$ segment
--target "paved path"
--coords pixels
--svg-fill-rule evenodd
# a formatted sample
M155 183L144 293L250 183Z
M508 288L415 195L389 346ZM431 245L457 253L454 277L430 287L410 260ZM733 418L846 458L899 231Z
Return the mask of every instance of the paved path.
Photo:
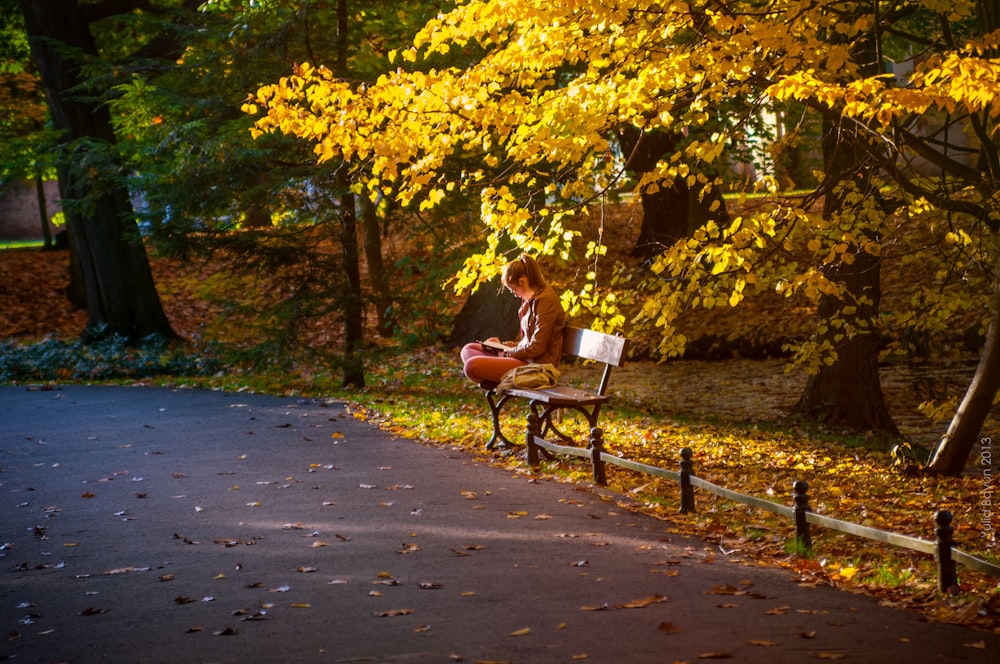
M666 524L618 509L611 496L586 488L545 481L479 463L466 453L393 438L353 416L339 403L190 390L68 386L49 391L0 386L0 658L23 662L573 662L629 663L694 661L707 656L774 664L841 658L850 662L997 662L1000 637L949 625L924 623L913 613L879 607L872 599L827 588L799 587L786 572L733 562L699 540L670 535Z

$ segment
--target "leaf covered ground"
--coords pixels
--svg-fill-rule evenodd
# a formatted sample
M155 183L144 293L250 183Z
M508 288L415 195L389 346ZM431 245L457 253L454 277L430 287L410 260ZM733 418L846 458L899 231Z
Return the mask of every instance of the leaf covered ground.
M697 475L735 491L790 505L793 481L807 480L812 510L827 516L910 536L933 539L933 512L944 508L954 513L957 548L997 563L994 530L997 518L988 503L994 485L985 462L995 458L999 446L986 436L964 477L956 479L904 473L892 462L885 443L807 427L782 419L799 394L804 376L786 371L783 360L734 359L722 361L636 362L615 373L611 388L615 404L601 415L611 453L674 470L681 447L693 448ZM997 579L959 568L960 593L946 598L938 595L933 560L928 556L813 527L813 554L801 557L794 549L794 526L768 513L696 492L697 513L680 516L676 484L611 468L609 480L629 507L663 516L683 532L697 534L716 545L719 556L737 556L788 569L804 583L834 585L879 596L884 602L921 610L928 618L1000 630L1000 590ZM522 454L487 454L481 447L490 434L480 391L462 378L453 349L436 347L386 356L369 364L368 389L347 394L339 391L337 372L313 366L297 372L231 371L201 381L207 386L346 398L364 406L374 422L397 433L429 443L466 448L519 472L528 472ZM23 250L0 251L0 336L31 341L49 334L72 338L83 328L85 314L70 307L63 296L68 281L66 253ZM883 382L893 416L915 442L933 440L942 425L928 422L916 408L929 395L963 390L972 367L967 361L887 370ZM203 284L213 276L212 266L189 266L154 257L154 272L167 313L176 331L190 340L202 335L224 306L203 296ZM590 480L589 467L584 462L565 460L547 463L541 470L583 483ZM505 415L504 428L515 440L523 427L525 409L513 406ZM595 372L592 366L565 367L565 381L585 381Z

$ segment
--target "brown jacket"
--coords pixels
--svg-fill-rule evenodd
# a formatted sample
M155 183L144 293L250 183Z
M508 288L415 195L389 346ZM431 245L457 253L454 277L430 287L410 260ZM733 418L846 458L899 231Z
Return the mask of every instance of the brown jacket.
M562 357L563 332L565 325L565 315L558 295L551 286L545 286L529 301L521 305L519 312L521 337L514 349L509 352L509 356L531 363L558 365Z

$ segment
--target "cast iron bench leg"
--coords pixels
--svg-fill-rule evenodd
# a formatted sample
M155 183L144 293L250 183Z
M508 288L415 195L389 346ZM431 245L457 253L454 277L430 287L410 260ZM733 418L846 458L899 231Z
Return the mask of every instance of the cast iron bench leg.
M513 443L507 438L503 434L500 427L500 413L503 405L509 399L509 395L502 396L498 402L495 398L496 394L495 389L488 389L485 394L491 413L493 428L492 436L485 446L487 450L491 450L499 444L509 448L513 448Z

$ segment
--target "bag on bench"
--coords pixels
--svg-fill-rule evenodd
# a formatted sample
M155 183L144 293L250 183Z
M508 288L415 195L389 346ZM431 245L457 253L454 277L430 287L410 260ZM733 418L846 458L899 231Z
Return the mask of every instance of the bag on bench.
M501 396L508 390L517 388L532 389L555 386L560 375L559 371L551 364L536 364L532 363L513 368L507 372L495 389L497 395Z

